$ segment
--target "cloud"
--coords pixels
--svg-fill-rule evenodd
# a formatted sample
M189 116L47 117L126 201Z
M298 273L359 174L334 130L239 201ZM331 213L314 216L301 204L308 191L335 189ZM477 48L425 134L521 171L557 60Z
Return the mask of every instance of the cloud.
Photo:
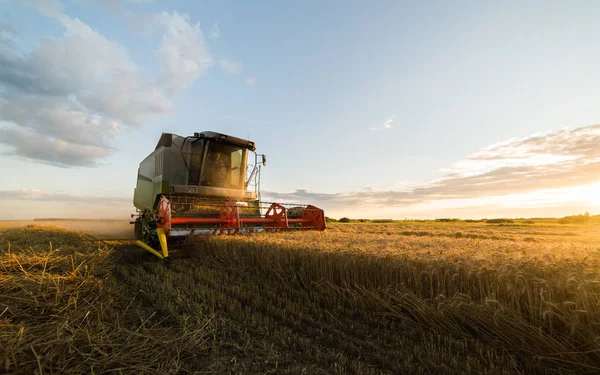
M171 92L184 88L196 79L213 65L213 60L198 22L194 25L189 22L189 16L180 14L176 12L171 13L163 12L155 18L156 22L164 27L166 30L162 38L162 42L159 51L159 59L161 74L160 82Z
M449 175L468 176L502 168L533 168L538 167L542 168L549 165L564 165L568 166L583 161L591 161L600 157L600 125L594 125L575 129L563 129L559 131L535 134L521 139L512 139L491 145L473 154L469 155L466 159L456 163L446 171Z
M565 156L574 157L600 157L600 125L595 125L574 129L565 129L555 132L548 132L536 134L520 139L513 139L495 144L485 148L479 152L474 154L469 157L470 160L499 160L526 159L541 155Z
M169 112L171 104L158 87L140 77L135 63L131 60L122 46L105 38L79 20L61 16L60 22L66 30L62 38L43 39L31 54L23 54L13 45L0 49L0 120L9 126L2 129L6 137L0 138L0 142L10 146L14 154L54 164L75 165L94 165L90 159L106 157L112 150L109 146L112 125L114 121L132 125L141 125L155 115ZM56 145L35 153L31 148L35 143L26 139L25 134L36 139L40 144ZM93 153L88 146L95 146Z
M217 22L214 22L209 32L209 37L213 39L217 39L219 38L221 34L219 26Z
M373 131L389 129L392 127L392 123L394 122L394 118L392 117L393 118L389 118L384 121L381 127L375 126L370 127L369 130Z
M12 128L4 129L0 128L0 137L3 143L14 145L15 149L11 154L28 159L34 159L46 164L62 167L78 166L89 167L97 165L97 160L107 157L113 150L111 147L88 144L75 143L55 138L40 137L38 132L30 130L18 128Z
M255 77L247 77L245 80L246 85L251 86L255 85L257 81Z
M219 61L219 65L220 65L223 72L230 74L241 74L243 70L243 66L241 63L237 63L227 59L223 59Z
M447 169L444 176L427 184L413 185L403 190L369 190L340 194L313 193L305 190L297 190L291 193L263 192L263 196L284 201L300 201L315 202L329 208L339 209L351 207L403 207L447 200L468 199L527 193L543 190L571 188L600 182L600 124L576 129L565 129L555 132L549 132L519 139L514 139L487 147L471 155Z
M212 60L198 24L192 25L186 15L163 13L151 18L153 25L163 32L159 52L160 76L146 78L128 54L124 46L103 36L79 19L73 19L59 13L63 9L51 1L29 1L41 12L56 19L65 28L62 37L41 39L34 51L23 53L16 42L16 29L4 23L0 24L0 133L0 143L5 146L4 154L10 154L44 163L63 166L95 166L114 151L111 145L118 130L128 126L142 126L157 116L168 113L172 109L171 96L193 82L211 66Z

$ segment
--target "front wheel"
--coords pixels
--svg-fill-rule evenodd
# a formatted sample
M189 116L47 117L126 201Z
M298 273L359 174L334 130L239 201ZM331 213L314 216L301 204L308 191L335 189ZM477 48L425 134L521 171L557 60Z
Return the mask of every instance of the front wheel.
M134 235L136 240L141 240L142 238L142 226L141 222L139 218L137 218L134 223Z
M143 242L152 247L159 243L158 238L156 232L156 226L155 222L146 221L148 215L143 215L136 219L134 223L134 233L135 239Z

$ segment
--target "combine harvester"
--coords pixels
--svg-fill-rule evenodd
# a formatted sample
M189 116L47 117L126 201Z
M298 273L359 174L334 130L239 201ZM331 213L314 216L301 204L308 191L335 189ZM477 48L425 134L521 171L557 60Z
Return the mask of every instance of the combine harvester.
M178 238L201 234L232 234L254 232L271 232L291 230L322 230L326 229L324 211L311 205L287 204L262 202L260 198L260 167L266 165L266 157L255 152L256 146L254 142L210 131L184 137L169 133L162 134L154 151L141 162L138 170L137 185L134 191L134 203L137 213L132 215L135 230L136 244L168 263L168 238ZM248 162L250 151L254 159L253 165Z

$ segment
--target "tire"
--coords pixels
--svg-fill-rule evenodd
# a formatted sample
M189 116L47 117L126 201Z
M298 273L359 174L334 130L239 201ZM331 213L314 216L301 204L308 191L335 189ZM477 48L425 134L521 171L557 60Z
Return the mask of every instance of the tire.
M141 223L139 218L135 220L134 227L134 235L136 240L141 240L142 238L142 228Z

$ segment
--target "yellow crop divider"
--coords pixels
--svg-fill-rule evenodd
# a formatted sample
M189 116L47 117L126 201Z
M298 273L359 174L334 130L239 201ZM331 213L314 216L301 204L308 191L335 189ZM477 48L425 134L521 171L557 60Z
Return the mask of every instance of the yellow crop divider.
M145 250L162 259L164 258L163 255L162 255L151 247L142 241L137 239L136 244Z
M168 252L167 241L165 233L163 228L157 228L156 232L161 246L162 254L147 244L140 240L136 240L136 244L145 250L151 253L161 259L165 260L165 262L168 262Z

